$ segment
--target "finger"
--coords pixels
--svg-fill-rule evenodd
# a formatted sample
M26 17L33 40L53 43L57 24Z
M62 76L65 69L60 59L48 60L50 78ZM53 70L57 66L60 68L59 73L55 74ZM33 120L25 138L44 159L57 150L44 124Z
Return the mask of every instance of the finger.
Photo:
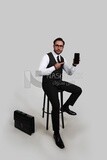
M64 62L59 63L62 64L64 64Z

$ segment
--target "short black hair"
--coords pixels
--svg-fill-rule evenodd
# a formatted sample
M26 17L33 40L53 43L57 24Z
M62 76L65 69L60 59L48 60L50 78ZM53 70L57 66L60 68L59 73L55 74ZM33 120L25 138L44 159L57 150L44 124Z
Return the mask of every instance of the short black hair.
M65 45L65 41L61 38L60 37L56 38L53 42L55 46L56 41L62 41L63 43L63 45Z

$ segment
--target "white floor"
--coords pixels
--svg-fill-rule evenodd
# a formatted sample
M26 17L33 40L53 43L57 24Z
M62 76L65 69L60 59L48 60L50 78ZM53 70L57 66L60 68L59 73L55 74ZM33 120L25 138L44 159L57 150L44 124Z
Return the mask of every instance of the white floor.
M1 156L3 160L9 159L14 160L20 160L18 159L29 160L38 159L42 160L59 159L63 160L67 159L69 160L73 159L77 160L84 159L91 159L92 154L90 140L91 142L90 131L90 127L88 123L89 122L83 119L86 117L82 117L82 112L83 108L79 109L79 108L76 104L74 109L77 113L79 115L75 116L71 116L64 113L65 128L63 130L61 126L60 127L60 132L66 148L62 149L58 148L55 143L53 138L53 134L51 120L51 116L50 119L49 128L48 132L45 128L45 125L46 119L41 116L42 113L41 108L33 110L30 110L30 113L35 116L35 133L30 136L27 134L19 130L14 127L13 113L14 109L13 111L9 111L10 115L7 114L9 113L4 112L4 116L2 118L2 127L0 139L1 148L1 152L0 156ZM29 113L29 110L25 112Z
M99 160L103 157L106 157L106 133L107 135L106 126L106 109L105 104L100 94L96 94L96 98L94 97L95 93L91 93L88 87L89 94L83 87L83 91L84 91L75 104L71 109L78 113L76 116L71 116L65 113L64 114L65 127L63 130L60 125L60 132L66 148L62 149L58 148L55 143L53 138L53 134L51 120L50 116L49 130L47 132L45 128L46 124L46 119L42 117L42 105L43 93L42 89L33 87L27 90L23 88L20 92L14 94L14 98L9 97L9 91L7 91L7 95L8 95L7 99L10 104L4 99L1 100L0 125L1 126L0 133L0 159L7 160L7 159L16 160L22 159L25 160L32 160L36 159L45 160L55 159L64 160L79 160L83 159L90 160L95 160L95 159ZM36 128L35 133L30 136L23 132L15 128L14 125L13 114L16 109L22 110L23 111L34 116L35 118L35 126ZM68 97L68 93L64 93L64 97Z

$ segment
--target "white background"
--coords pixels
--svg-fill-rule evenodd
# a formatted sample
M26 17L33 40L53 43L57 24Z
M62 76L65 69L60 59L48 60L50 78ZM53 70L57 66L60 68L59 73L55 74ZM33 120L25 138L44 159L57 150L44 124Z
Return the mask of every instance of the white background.
M27 160L42 159L46 160L50 159L72 160L79 160L83 159L96 160L106 159L107 138L106 123L107 119L106 99L106 53L107 49L106 45L107 39L107 20L106 1L104 0L69 0L65 1L57 0L29 0L1 0L0 3L0 159L7 160L7 159L16 160L20 159ZM52 136L52 127L50 122L49 132L45 130L45 120L41 118L43 93L42 89L32 85L30 89L24 88L24 71L30 70L33 76L35 76L35 72L38 68L41 59L44 54L52 50L53 40L58 37L62 37L66 43L64 51L62 54L67 60L70 65L72 62L74 52L81 52L81 61L75 74L71 77L65 77L69 81L73 82L82 87L83 93L76 103L74 109L78 114L76 117L72 117L65 114L65 130L61 129L61 134L66 147L64 150L60 150L54 143ZM16 108L35 116L36 124L36 132L31 136L28 135L14 128L13 113ZM68 93L64 93L65 100L68 97Z

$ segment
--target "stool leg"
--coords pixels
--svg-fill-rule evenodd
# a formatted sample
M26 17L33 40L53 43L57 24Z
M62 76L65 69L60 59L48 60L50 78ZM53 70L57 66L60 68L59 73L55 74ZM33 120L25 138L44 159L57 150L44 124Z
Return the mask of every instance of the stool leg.
M64 128L64 119L63 112L61 110L61 114L62 124L62 128ZM61 105L62 108L63 105L63 92L60 92Z
M49 117L49 98L47 96L47 117L46 126L46 130L48 130Z
M44 117L45 105L46 95L44 92L44 98L43 103L42 114L43 119Z

